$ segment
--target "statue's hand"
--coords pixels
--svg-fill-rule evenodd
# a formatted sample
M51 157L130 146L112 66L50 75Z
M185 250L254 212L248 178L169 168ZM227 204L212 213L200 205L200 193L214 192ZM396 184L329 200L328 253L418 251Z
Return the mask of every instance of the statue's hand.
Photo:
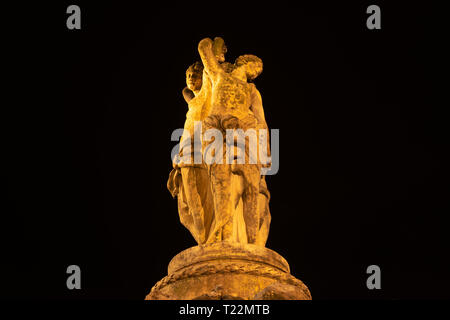
M219 37L215 37L213 43L213 47L218 49L216 50L222 52L227 50L223 38Z
M221 37L215 37L212 46L213 52L217 59L219 63L223 63L225 60L225 54L227 51L224 41Z
M209 48L213 49L212 48L213 41L209 38L206 38L202 39L199 43L198 48L201 49Z

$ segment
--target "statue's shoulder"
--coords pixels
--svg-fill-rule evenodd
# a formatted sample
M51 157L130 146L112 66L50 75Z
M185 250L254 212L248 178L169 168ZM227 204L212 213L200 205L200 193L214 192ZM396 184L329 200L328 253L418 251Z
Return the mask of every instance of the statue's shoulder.
M235 65L229 62L224 62L220 65L222 69L225 73L230 73L234 70L235 66Z

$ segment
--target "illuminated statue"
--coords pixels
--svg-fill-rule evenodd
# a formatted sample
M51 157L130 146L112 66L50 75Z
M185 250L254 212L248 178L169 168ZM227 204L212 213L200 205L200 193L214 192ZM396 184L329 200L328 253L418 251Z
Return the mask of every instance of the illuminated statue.
M264 114L261 95L252 81L261 74L263 66L261 59L253 55L240 55L233 64L225 61L226 46L222 38L217 37L213 40L206 38L199 42L198 49L201 61L195 62L186 71L186 87L181 91L188 106L184 127L178 150L173 159L173 169L170 174L167 185L173 197L177 197L180 221L191 233L198 244L179 253L169 263L167 276L158 282L147 296L147 300L179 300L202 299L308 300L312 298L307 287L299 280L290 274L290 268L285 259L275 252L265 247L271 220L269 205L270 196L263 171L271 166L268 129Z
M233 65L225 61L226 46L222 38L215 38L214 42L208 38L199 43L199 50L203 63L197 62L190 66L186 73L187 87L183 89L183 95L189 107L184 128L185 133L180 143L180 157L189 160L176 165L169 178L168 186L173 196L177 196L180 219L183 225L188 229L199 244L226 241L245 243L252 243L264 246L267 239L270 222L270 214L268 204L270 196L264 178L260 173L261 165L228 163L218 164L195 163L195 152L202 153L192 143L195 133L195 122L202 123L203 131L212 128L222 130L225 136L227 129L267 129L262 106L261 96L255 85L246 82L255 78L262 72L262 61L255 56L249 55L240 56ZM242 99L234 100L241 94ZM200 136L203 132L197 132Z

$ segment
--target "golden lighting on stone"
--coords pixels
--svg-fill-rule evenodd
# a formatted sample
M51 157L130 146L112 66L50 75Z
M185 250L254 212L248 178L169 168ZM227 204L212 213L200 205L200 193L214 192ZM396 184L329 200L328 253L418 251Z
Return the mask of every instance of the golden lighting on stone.
M306 300L312 299L309 290L302 282L291 275L289 266L285 259L272 250L265 248L271 220L269 208L270 193L260 169L269 166L259 160L254 163L212 163L191 161L183 163L174 162L167 185L173 197L177 198L180 221L191 233L198 245L183 251L174 257L169 264L168 275L156 284L145 299L151 300L209 299ZM206 38L200 41L198 49L201 60L191 65L186 72L187 87L183 89L182 94L188 105L184 129L187 134L181 138L179 156L194 159L196 150L186 137L194 137L194 122L200 122L202 131L213 129L225 132L229 129L254 130L268 130L264 114L261 95L252 81L261 74L263 67L262 60L253 55L241 55L233 63L225 62L226 45L222 38L217 37L213 40ZM200 153L204 154L212 142L203 140ZM237 149L241 148L244 155L249 153L247 146L232 145ZM256 141L260 147L262 141ZM268 140L266 144L269 153Z

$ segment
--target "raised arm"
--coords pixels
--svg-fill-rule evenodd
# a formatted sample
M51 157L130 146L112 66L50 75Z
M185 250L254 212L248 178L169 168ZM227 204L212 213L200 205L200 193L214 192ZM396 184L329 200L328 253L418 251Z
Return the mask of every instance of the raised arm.
M257 120L259 125L259 129L268 129L268 127L265 119L264 112L262 104L262 99L260 93L256 88L255 84L251 84L253 89L252 90L252 103L250 109L253 113ZM259 148L266 146L266 155L270 157L271 153L269 132L267 132L267 139L265 143L261 139L259 142ZM264 167L270 167L270 162L264 165Z
M221 68L218 61L213 52L213 48L212 47L213 43L211 39L209 38L205 38L200 41L198 46L198 50L203 64L204 68L213 81L214 81Z
M192 100L195 96L194 93L187 87L186 87L182 90L182 94L186 102L189 103L191 99Z

